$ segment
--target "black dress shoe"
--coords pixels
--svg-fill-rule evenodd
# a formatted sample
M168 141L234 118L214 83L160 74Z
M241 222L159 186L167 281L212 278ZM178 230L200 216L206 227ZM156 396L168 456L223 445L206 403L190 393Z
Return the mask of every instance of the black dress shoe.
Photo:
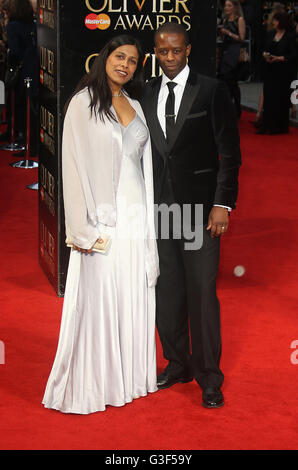
M192 381L193 377L186 375L173 376L168 373L168 372L165 371L157 377L157 384L158 390L160 390L168 388L177 383L187 383Z
M218 388L208 388L204 390L203 391L203 400L202 405L206 408L218 408L223 406L224 404L224 398L222 393L220 389Z

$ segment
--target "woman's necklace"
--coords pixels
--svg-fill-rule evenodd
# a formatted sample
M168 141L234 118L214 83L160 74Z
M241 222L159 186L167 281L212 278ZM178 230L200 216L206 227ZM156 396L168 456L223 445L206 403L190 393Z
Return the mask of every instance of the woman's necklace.
M119 94L112 94L112 97L120 97L122 94L122 90L120 90Z

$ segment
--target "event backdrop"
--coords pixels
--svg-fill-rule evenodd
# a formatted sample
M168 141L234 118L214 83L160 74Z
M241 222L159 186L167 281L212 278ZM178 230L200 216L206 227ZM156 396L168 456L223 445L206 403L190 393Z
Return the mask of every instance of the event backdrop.
M125 33L131 33L140 40L146 53L145 74L147 80L161 73L153 52L153 36L156 29L166 21L181 22L190 33L192 48L190 63L197 71L211 76L215 74L216 28L216 0L39 0L38 9L38 43L40 59L40 139L39 166L39 259L42 267L58 296L63 296L70 249L65 246L65 235L61 167L61 143L63 123L63 107L79 80L90 68L94 59L105 42L115 35Z

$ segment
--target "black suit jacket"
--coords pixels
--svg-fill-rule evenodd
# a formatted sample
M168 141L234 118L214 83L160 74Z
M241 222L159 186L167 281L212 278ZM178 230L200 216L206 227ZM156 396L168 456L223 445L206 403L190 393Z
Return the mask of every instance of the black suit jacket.
M241 162L240 144L236 114L225 85L220 81L190 72L177 118L175 136L168 144L165 138L157 116L157 105L161 82L161 77L151 80L146 84L142 100L142 105L150 132L152 144L155 197L156 204L164 202L164 189L170 180L175 202L181 204L203 204L205 222L213 205L218 204L235 208L238 191L238 173Z

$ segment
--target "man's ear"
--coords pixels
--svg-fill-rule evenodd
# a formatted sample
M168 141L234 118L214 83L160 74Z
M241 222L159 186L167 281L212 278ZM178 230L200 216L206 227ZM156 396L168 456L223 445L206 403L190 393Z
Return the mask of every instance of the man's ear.
M188 57L190 55L191 49L191 44L189 44L186 49L186 56Z

